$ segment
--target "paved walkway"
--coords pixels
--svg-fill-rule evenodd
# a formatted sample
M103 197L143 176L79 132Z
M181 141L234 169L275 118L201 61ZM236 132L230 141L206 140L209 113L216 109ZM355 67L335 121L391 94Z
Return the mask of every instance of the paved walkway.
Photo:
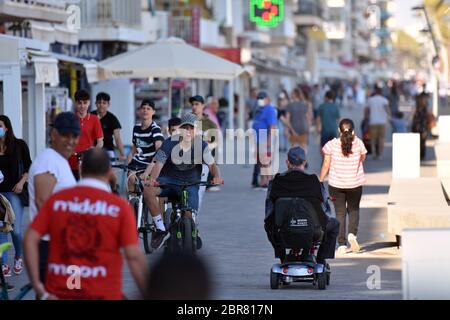
M331 286L325 291L320 291L309 284L295 284L276 291L271 290L269 284L269 274L272 265L277 262L274 258L272 248L267 239L263 226L265 192L252 190L250 186L252 170L251 166L237 165L220 166L226 184L219 193L208 193L205 197L199 226L204 245L200 253L209 263L214 284L214 299L349 299L401 299L401 253L394 244L395 237L387 233L387 214L386 210L387 196L391 178L391 144L387 142L384 160L374 161L369 157L365 164L367 182L365 186L361 206L360 228L358 238L363 252L356 254L348 254L331 261L332 275ZM321 162L317 137L312 137L309 152L310 173L319 173ZM129 298L137 297L137 290L129 272L125 266L124 273L124 291ZM371 290L366 283L374 271L380 271L381 288ZM343 110L343 115L354 119L358 128L362 110ZM13 276L8 280L19 288L28 282L25 272L20 276ZM431 176L435 174L434 161L428 161L422 169L424 176ZM149 264L154 263L159 255L148 255ZM429 159L435 158L430 149ZM33 299L33 294L28 294L27 299ZM281 170L285 170L283 160ZM16 289L12 294L18 294Z

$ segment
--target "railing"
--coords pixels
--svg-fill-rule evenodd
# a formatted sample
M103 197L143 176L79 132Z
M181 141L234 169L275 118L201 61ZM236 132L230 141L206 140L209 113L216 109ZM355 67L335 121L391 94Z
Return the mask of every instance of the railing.
M215 21L206 19L200 18L198 29L198 34L193 34L192 18L188 16L176 16L172 18L172 25L171 36L177 37L182 39L191 44L196 45L200 45L219 46L219 29L218 25Z
M66 23L69 16L65 9L71 4L77 4L77 1L63 0L0 0L0 21L5 23L29 20L43 21L47 22L62 23Z
M135 0L81 0L81 14L82 12L81 20L84 27L112 26L141 27L141 0Z
M297 10L295 13L297 15L311 15L323 18L323 9L322 4L314 0L299 0Z
M172 20L172 36L180 38L186 41L186 42L190 42L191 40L192 35L191 28L191 17L179 16L177 17L173 17Z
M0 5L11 3L9 4L16 4L25 6L34 7L54 9L65 11L67 3L66 1L52 0L0 0Z
M326 34L328 39L344 39L346 35L346 26L344 22L333 21L329 21L324 24L324 30Z

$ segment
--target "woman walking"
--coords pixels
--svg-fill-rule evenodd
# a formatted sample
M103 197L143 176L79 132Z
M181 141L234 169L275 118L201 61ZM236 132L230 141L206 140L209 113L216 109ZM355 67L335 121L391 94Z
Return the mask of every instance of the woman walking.
M15 251L13 270L15 274L19 274L23 271L22 250L22 222L24 207L23 198L20 196L24 191L27 195L29 191L24 188L28 177L28 171L31 165L31 160L28 146L24 141L15 137L11 123L9 118L4 115L0 115L0 170L4 178L2 183L0 183L0 194L7 198L11 205L15 215L15 221L13 230L11 233ZM11 269L7 261L7 255L5 252L1 260L3 261L2 270L5 276L11 276ZM0 244L7 241L7 234L0 232Z
M292 95L293 101L287 106L286 121L286 125L290 131L290 138L291 146L301 146L305 150L307 150L309 137L309 131L310 125L313 115L312 106L309 102L305 97L304 93L300 89L294 88Z
M411 127L413 133L420 133L420 158L422 162L426 156L426 142L428 134L428 99L426 95L419 95L416 99L416 110L413 117L412 124L412 129Z
M347 252L347 238L353 252L358 252L360 249L356 236L358 231L359 219L360 202L362 194L362 187L366 180L364 175L363 162L366 157L367 151L363 143L359 138L355 136L353 120L348 119L344 119L339 123L340 139L336 138L328 142L323 148L324 160L321 171L320 180L322 183L329 172L329 193L335 200L336 215L340 225L338 241L339 244L338 253L342 254ZM346 223L347 213L349 217L348 237L346 237Z

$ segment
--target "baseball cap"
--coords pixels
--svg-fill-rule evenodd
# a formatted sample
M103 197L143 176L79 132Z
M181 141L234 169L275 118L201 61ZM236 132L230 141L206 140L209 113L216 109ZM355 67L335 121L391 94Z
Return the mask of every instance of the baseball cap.
M192 105L193 102L198 102L204 104L205 102L203 97L199 95L198 95L191 97L189 100L189 101Z
M58 133L63 134L72 133L78 135L80 134L80 123L79 119L74 113L70 112L62 112L56 117L51 127L55 128L58 132Z
M184 115L181 117L181 122L180 127L184 126L185 125L190 125L195 127L198 120L197 116L193 113L189 113Z
M169 119L168 124L168 126L169 128L175 126L179 126L181 123L181 119L177 117Z
M155 110L156 106L155 108L155 102L153 100L149 99L144 99L141 103L140 108L142 108L144 106L149 106L153 109Z
M304 162L306 161L306 152L302 148L297 146L290 149L288 153L288 160L291 164L296 165L300 165Z
M262 91L263 92L259 92L257 96L257 99L260 100L268 98L268 96L266 92Z

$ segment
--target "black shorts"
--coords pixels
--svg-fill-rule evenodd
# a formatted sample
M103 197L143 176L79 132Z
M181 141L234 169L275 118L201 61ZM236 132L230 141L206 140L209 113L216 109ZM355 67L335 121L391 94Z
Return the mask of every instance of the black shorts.
M128 166L129 170L132 171L141 171L146 169L149 164L145 164L137 161L134 159L133 159Z

